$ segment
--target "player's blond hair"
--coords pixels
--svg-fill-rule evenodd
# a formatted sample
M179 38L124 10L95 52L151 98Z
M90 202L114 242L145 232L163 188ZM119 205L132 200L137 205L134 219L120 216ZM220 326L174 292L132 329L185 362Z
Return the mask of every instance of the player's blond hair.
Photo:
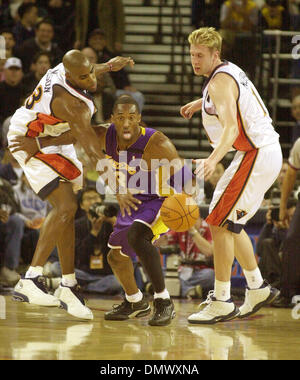
M196 30L195 30L189 35L188 40L190 44L194 44L207 46L210 50L218 50L221 54L222 42L222 38L220 34L212 27L203 27Z

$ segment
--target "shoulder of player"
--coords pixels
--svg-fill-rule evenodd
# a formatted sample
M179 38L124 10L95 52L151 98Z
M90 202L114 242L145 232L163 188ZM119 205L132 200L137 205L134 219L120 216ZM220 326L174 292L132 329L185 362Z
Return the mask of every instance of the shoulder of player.
M70 118L75 119L79 117L86 112L90 114L88 107L82 100L71 94L65 89L61 86L55 85L53 89L53 93L52 108L55 108L54 112L62 113L66 115Z
M237 84L235 80L232 76L228 74L223 72L218 72L210 81L208 87L208 92L211 97L224 97L224 95L229 94L236 94L237 91L238 93L238 88Z
M151 155L158 154L156 153L161 153L165 148L169 149L171 143L173 145L168 137L161 132L159 131L158 131L153 134L149 140L149 141L145 150L145 153L151 153Z

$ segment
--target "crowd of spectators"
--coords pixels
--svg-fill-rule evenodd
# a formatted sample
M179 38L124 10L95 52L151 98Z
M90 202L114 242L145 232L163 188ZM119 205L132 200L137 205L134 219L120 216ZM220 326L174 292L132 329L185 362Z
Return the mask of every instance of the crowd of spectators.
M11 287L20 279L20 267L29 265L38 239L39 230L50 207L48 203L40 200L31 189L17 163L5 148L9 120L13 113L32 92L47 70L59 63L67 50L74 48L80 49L92 63L102 63L122 53L125 34L123 5L121 0L108 1L104 0L40 0L8 1L2 0L0 4L0 34L5 40L5 59L0 60L0 266L0 282ZM254 75L255 63L248 55L255 32L267 29L277 29L296 30L299 26L300 9L298 0L269 0L259 3L253 0L191 0L192 15L191 22L194 27L210 24L220 30L224 39L224 56L245 68L250 76ZM294 146L292 159L284 163L280 176L266 197L263 205L267 207L266 222L261 231L256 248L261 270L267 280L273 285L283 289L283 298L276 305L280 307L290 305L292 296L300 292L300 279L295 278L291 289L289 285L290 263L298 262L289 246L295 247L295 243L289 243L294 236L290 229L290 223L293 232L299 225L297 208L300 204L291 190L287 204L288 217L284 226L279 222L278 211L283 183L290 175L289 168L300 169L300 163L294 158L299 150L300 124L300 96L295 96L292 100L291 114L296 123L291 129L291 142ZM106 259L108 251L106 243L114 225L116 209L101 205L103 200L96 190L94 173L85 154L79 146L78 152L84 164L86 188L78 194L78 210L75 229L76 237L76 275L85 290L105 294L119 294L122 290ZM209 229L204 220L199 219L193 228L183 233L169 232L160 243L160 250L163 255L174 253L180 255L180 265L178 269L182 297L193 295L203 297L214 285L213 259L213 248ZM144 95L132 85L127 72L124 68L118 72L104 74L98 80L98 90L93 96L97 111L92 120L97 124L109 121L114 101L121 94L128 93L134 96L142 112L145 100ZM218 180L226 168L220 163L210 181L205 184L205 204L209 203ZM56 250L54 250L45 268L45 273L52 278L60 278L61 273ZM139 263L135 263L135 274L139 286L142 290L146 280L141 274ZM145 0L143 5L151 7L151 1ZM299 184L294 177L293 188ZM55 287L58 283L50 282L50 286Z

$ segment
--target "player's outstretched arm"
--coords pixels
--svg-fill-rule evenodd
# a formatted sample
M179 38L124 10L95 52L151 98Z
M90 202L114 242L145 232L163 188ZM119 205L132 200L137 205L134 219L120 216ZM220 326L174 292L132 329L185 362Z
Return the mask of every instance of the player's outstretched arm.
M105 63L95 65L95 72L97 79L102 74L106 72L114 71L118 71L125 67L125 66L130 65L132 68L134 64L133 58L129 57L125 57L117 56Z
M191 119L191 118L195 112L200 111L202 108L202 98L191 102L181 107L180 112L181 116L185 118L186 119Z
M92 116L88 107L85 103L69 94L62 89L59 89L51 105L52 110L55 117L68 122L72 133L74 137L82 146L94 165L96 166L98 160L104 158L105 156L103 152L103 146L100 142L94 130L91 126L91 116Z

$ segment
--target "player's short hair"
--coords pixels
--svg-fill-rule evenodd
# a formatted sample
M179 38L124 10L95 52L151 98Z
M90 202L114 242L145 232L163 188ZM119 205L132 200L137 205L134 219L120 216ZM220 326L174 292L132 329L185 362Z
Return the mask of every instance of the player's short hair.
M139 113L140 113L139 106L137 102L132 96L125 94L124 94L117 98L117 99L114 104L113 109L113 113L115 112L117 105L122 104L131 104L135 105L138 112Z
M203 27L196 30L195 30L189 35L188 40L190 44L195 44L207 46L209 49L214 50L218 50L221 54L222 42L222 38L220 34L212 27Z
M13 38L15 41L15 37L14 34L12 30L8 28L3 28L5 29L1 29L0 34L0 35L5 34L10 34Z

